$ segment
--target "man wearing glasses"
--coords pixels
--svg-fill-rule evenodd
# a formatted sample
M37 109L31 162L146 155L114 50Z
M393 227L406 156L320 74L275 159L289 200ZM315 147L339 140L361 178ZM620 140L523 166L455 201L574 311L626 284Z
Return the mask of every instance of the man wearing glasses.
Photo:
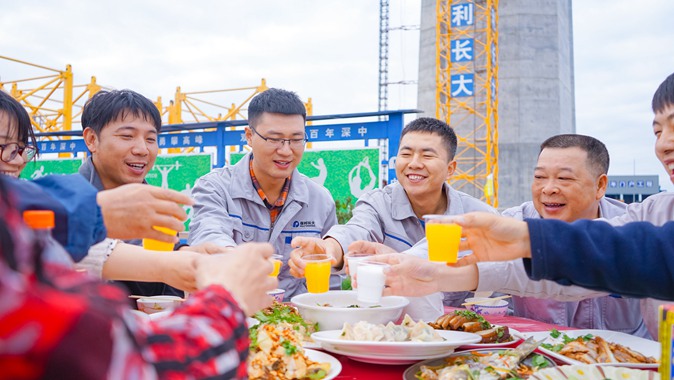
M292 248L290 243L294 237L301 236L319 238L337 223L334 202L328 190L316 184L296 170L304 151L307 138L305 131L306 111L303 103L295 93L280 89L272 88L258 95L251 100L248 111L249 126L245 130L246 140L252 151L235 165L216 169L198 180L192 192L195 203L190 228L189 241L191 245L210 242L222 246L234 246L247 242L268 242L273 245L277 254L283 255L283 264L279 277L279 287L286 290L285 299L306 292L304 281L290 276L287 264ZM339 287L339 277L334 275L330 282L335 287Z

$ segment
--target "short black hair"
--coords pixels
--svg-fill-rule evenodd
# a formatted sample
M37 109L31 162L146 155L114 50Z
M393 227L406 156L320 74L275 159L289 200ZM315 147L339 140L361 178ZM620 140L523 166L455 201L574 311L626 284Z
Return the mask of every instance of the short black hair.
M652 102L652 109L654 113L663 112L666 107L674 105L674 74L671 74L662 82L656 91L653 97Z
M436 134L440 136L447 150L449 162L453 160L457 149L457 137L455 131L446 123L438 119L426 117L422 117L414 120L406 125L403 129L400 138L401 140L407 133L416 132Z
M31 122L30 117L24 107L15 99L10 95L4 91L0 90L0 113L5 113L9 119L10 123L10 129L8 132L12 133L12 127L15 121L15 127L18 128L17 135L19 142L28 145L34 145L37 149L36 139Z
M589 136L577 134L560 134L549 138L540 145L539 157L544 148L571 148L576 147L586 152L587 156L588 166L593 169L596 175L607 174L609 168L610 160L609 153L604 143L597 139Z
M152 101L142 95L130 90L101 91L97 93L85 103L81 119L82 128L91 128L98 135L105 126L111 122L123 119L130 114L137 118L141 118L153 124L158 132L160 132L161 126L161 115L159 111Z
M301 115L306 123L306 109L304 104L296 93L282 89L270 88L265 91L255 96L250 102L248 109L248 122L251 127L255 128L261 115L266 112L269 113L275 113L289 115Z

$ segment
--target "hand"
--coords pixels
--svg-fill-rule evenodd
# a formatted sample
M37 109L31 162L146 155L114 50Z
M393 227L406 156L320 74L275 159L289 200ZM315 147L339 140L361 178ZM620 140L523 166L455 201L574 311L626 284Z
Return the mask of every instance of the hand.
M359 252L373 254L380 254L397 253L394 249L383 244L374 242L360 240L351 243L348 248L348 252Z
M181 290L188 292L196 292L197 286L195 275L195 262L200 253L185 251L179 252L161 252L161 261L158 261L158 274L160 277L158 282L162 282Z
M206 242L208 243L203 243L198 245L188 246L183 246L177 250L180 251L186 251L195 252L203 254L210 254L227 253L233 251L234 247L228 246L222 246Z
M291 241L291 246L296 248L291 251L288 263L290 267L290 274L297 278L304 278L304 269L307 263L302 258L303 256L315 254L326 254L331 258L332 266L338 265L341 260L341 247L335 239L330 238L324 239L304 237L296 237Z
M265 293L278 287L278 279L269 276L273 269L273 263L269 260L274 251L273 247L267 243L248 243L240 245L227 254L200 255L195 259L196 269L196 278L197 288L202 289L210 285L216 284L225 287L233 296L247 315L251 315L272 303L272 297Z
M351 243L348 248L347 256L350 253L357 253L373 255L380 254L397 253L396 251L389 247L380 243L373 242L360 240ZM351 272L348 264L349 260L345 259L345 270L352 278L356 274Z
M462 235L467 239L461 241L459 250L472 250L473 254L464 257L457 261L456 267L473 264L479 261L506 261L520 258L531 257L530 242L528 227L525 222L484 212L473 212L458 217L453 221L462 226Z
M151 227L155 226L164 227L177 231L184 231L183 221L187 219L187 215L181 205L193 205L193 199L179 192L143 184L128 184L113 189L100 191L97 196L97 201L101 208L105 224L108 231L108 237L126 240L140 238L149 238L165 242L177 243L179 238L157 231Z
M389 254L374 255L371 260L389 264L391 268L387 268L383 271L386 275L386 287L384 290L384 296L393 295L407 296L412 297L425 296L442 290L439 284L443 279L440 272L446 265L439 263L432 263L427 260L410 255L397 253ZM357 285L357 276L356 278L356 287Z

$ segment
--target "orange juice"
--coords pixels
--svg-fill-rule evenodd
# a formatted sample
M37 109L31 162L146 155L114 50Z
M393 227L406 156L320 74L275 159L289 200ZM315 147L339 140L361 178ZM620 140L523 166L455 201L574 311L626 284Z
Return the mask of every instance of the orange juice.
M143 248L147 250L162 251L173 251L174 247L174 243L169 243L156 240L152 239L145 238L142 242ZM154 226L153 225L153 229L160 231L166 234L175 236L177 233L177 231L162 227Z
M452 263L456 263L458 256L458 251L461 235L461 226L453 223L446 223L434 221L426 223L426 235L428 242L428 250L429 260L435 262Z
M306 262L305 275L308 293L323 293L329 291L329 284L331 268L331 263L330 258L326 255L311 255L303 257Z
M268 275L271 277L277 277L280 271L280 269L282 265L282 261L280 260L281 256L279 255L273 255L270 259L272 262L274 267L272 272Z

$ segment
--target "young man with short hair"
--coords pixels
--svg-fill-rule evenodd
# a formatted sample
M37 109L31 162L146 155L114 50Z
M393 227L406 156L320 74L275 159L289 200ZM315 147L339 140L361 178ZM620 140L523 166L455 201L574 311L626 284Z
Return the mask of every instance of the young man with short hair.
M131 183L146 183L145 178L153 166L158 152L157 138L161 128L161 117L157 108L150 100L135 92L129 90L99 91L85 105L82 116L83 138L91 154L78 170L97 190L107 190ZM182 296L183 292L163 283L151 282L120 281L131 294L146 296L169 294ZM166 215L167 225L173 224L178 226L182 223L173 215ZM142 241L138 239L125 242L134 245L142 245Z
M301 257L317 250L326 252L334 258L334 266L341 267L344 255L352 242L362 240L380 243L396 251L406 251L425 238L425 229L423 215L432 214L456 215L472 211L497 212L491 206L469 195L452 188L447 182L456 169L455 155L457 147L457 137L452 128L442 121L432 118L419 118L406 125L401 134L399 149L395 163L398 182L370 191L359 198L354 209L352 218L344 225L334 226L322 239L298 239L293 243L299 247L293 254L292 268L297 277L303 274L304 263ZM442 294L422 300L414 300L408 310L413 317L431 319L442 315ZM458 306L465 299L466 293L446 293L445 302Z
M279 276L279 287L285 290L285 299L306 292L305 282L289 275L287 263L290 257L291 242L296 236L311 237L320 237L337 223L334 202L328 190L314 183L295 169L303 157L307 137L305 131L306 111L303 103L295 93L280 89L271 88L255 96L249 104L248 113L249 126L245 130L245 138L252 151L235 165L216 169L199 179L192 192L195 202L190 228L189 242L198 244L207 242L226 247L233 247L245 242L268 242L273 245L277 253L283 255L283 264ZM339 277L335 275L331 280L332 288L339 288Z

